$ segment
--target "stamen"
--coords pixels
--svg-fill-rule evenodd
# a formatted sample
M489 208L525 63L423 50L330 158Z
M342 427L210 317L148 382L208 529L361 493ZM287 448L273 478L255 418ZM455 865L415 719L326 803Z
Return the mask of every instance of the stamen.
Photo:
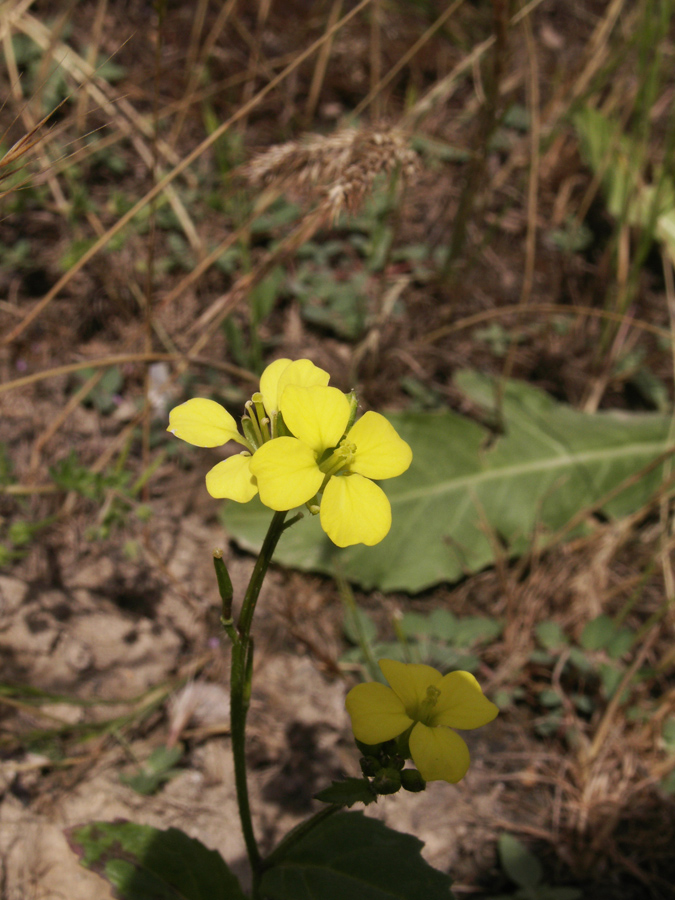
M258 421L254 410L252 401L248 400L245 405L248 415L242 416L242 426L245 435L254 445L256 449L261 446L264 441Z
M255 393L252 398L252 401L255 407L257 419L258 420L263 440L265 442L270 440L269 421L262 399L262 395L259 393Z
M419 709L419 721L425 724L429 724L429 718L441 694L441 690L432 685L429 685L426 690L426 697L421 703Z
M353 461L357 449L355 444L348 442L345 438L333 452L319 467L326 477L324 483L331 477L349 466Z
M433 707L437 701L441 694L441 691L437 688L435 686L429 685L426 691L426 699Z

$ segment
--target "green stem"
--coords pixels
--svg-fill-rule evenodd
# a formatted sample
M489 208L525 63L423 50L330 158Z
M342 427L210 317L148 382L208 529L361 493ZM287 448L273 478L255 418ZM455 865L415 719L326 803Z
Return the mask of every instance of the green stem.
M243 643L247 642L259 593L269 565L279 539L284 530L284 522L287 511L275 512L275 513L265 538L259 555L254 567L244 599L238 623L238 628Z
M230 700L231 704L231 734L237 798L240 819L253 879L253 897L257 897L263 861L256 841L252 823L246 773L245 740L245 730L251 687L253 643L250 634L255 608L263 581L280 537L284 530L284 521L287 513L283 511L275 513L255 564L243 602L237 628L239 639L232 647Z

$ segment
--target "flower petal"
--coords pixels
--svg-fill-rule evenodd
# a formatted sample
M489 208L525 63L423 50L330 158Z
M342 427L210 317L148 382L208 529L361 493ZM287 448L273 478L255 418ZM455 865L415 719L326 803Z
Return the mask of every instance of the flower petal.
M252 499L258 492L256 481L250 470L250 464L252 457L248 454L239 454L224 460L212 468L206 475L206 487L209 494L213 497L219 499L226 498L241 503L245 503Z
M377 682L357 685L348 692L345 703L351 719L353 733L357 740L367 744L375 744L394 738L408 729L413 722L405 713L401 702L390 688Z
M412 759L425 781L442 780L455 784L465 776L470 764L470 755L466 743L459 735L447 728L432 728L418 722L410 734L409 745Z
M277 390L279 407L285 388L291 385L305 387L320 386L326 387L330 379L329 373L318 367L308 359L300 359L291 362L289 366L283 370L279 379Z
M278 383L282 373L293 362L289 359L285 358L281 358L276 360L266 367L261 376L260 381L260 392L263 397L263 403L268 414L271 415L278 411Z
M308 446L295 438L283 436L265 443L255 453L250 462L251 473L256 477L261 500L263 504L274 510L289 510L306 502L316 494L323 481L323 473L319 470L314 453Z
M288 385L283 391L280 406L284 422L293 435L314 450L318 457L327 449L336 446L344 434L350 416L350 405L345 395L336 388L323 386L308 386Z
M278 411L281 397L285 388L291 384L305 387L317 385L326 386L330 378L329 373L315 365L309 359L292 360L283 358L274 361L263 371L260 381L260 391L263 396L263 403L268 414L272 415Z
M373 482L359 475L333 476L324 489L320 507L320 519L322 528L333 542L341 548L360 543L370 546L378 543L386 536L391 526L391 508L385 493Z
M437 686L441 693L433 709L430 720L431 724L463 729L472 729L480 727L494 720L498 713L498 707L485 697L479 684L473 675L464 671L454 671L444 676Z
M370 410L364 414L349 431L348 439L356 445L356 452L354 460L350 466L350 471L375 479L385 479L398 476L408 469L412 460L412 452L410 446L400 438L394 428L385 417Z
M221 405L214 401L202 398L193 398L174 408L169 415L169 426L167 430L179 438L193 445L201 447L216 447L233 440L245 445L245 439L239 434L235 420Z
M443 677L436 669L424 664L408 664L388 659L380 659L378 665L393 690L403 704L407 714L417 721L420 705L427 697L427 687L432 686L438 687Z

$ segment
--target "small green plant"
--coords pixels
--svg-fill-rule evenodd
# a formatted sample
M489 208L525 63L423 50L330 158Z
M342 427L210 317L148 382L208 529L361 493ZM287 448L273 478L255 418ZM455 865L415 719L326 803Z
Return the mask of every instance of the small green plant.
M95 505L99 508L96 524L90 527L86 533L90 540L106 540L115 529L128 526L129 513L142 522L147 522L152 515L152 507L137 500L144 485L163 461L163 453L158 454L150 465L139 477L132 481L132 474L123 467L127 456L122 455L114 468L101 472L94 472L87 466L80 463L76 452L72 450L69 455L50 468L50 474L53 481L62 490L75 492Z
M142 795L148 796L157 792L160 787L180 772L176 765L181 759L184 751L182 746L179 745L171 748L163 746L153 751L144 764L139 766L136 772L132 774L120 774L120 781Z
M576 888L551 886L545 882L543 868L537 857L527 849L521 841L507 833L503 833L498 840L498 853L501 866L508 877L518 887L513 893L490 896L489 900L579 900L582 896L582 892Z
M343 626L345 635L353 646L342 657L342 662L351 664L358 663L367 667L373 676L372 666L368 666L368 660L384 657L404 662L422 663L448 670L458 668L475 673L481 661L474 651L479 647L497 639L502 632L503 622L492 617L472 616L459 617L445 609L437 609L428 614L410 612L393 619L392 624L397 639L393 641L384 641L377 638L378 629L372 618L364 611L346 605Z
M586 623L577 641L573 641L555 621L543 621L536 626L535 633L539 646L530 653L530 661L539 673L545 668L547 679L543 683L538 675L535 682L535 696L544 713L537 720L534 727L538 735L547 736L558 732L563 724L565 701L571 702L578 714L588 718L598 706L611 700L625 673L626 666L622 659L635 644L636 634L604 613ZM548 676L555 666L559 669L559 687L551 688ZM565 660L561 667L560 660L563 655Z

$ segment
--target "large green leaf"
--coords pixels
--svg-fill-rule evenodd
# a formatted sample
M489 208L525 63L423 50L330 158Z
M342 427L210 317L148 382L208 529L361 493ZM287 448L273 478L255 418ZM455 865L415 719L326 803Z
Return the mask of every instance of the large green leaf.
M289 848L288 852L262 877L261 892L269 900L344 900L351 897L360 900L451 900L450 879L444 874L428 865L419 854L423 843L413 836L391 830L377 820L367 818L358 813L337 813Z
M121 900L246 900L238 881L219 854L174 827L164 831L130 822L95 822L69 829L67 835L70 845L79 854L81 865L94 871L110 883Z
M441 581L453 581L493 563L495 541L511 556L526 551L536 530L541 537L564 526L577 512L603 499L608 493L644 468L667 449L670 418L659 414L596 413L588 415L556 402L547 393L513 380L505 385L502 408L505 433L491 444L486 428L451 412L402 413L388 417L413 450L413 463L405 475L382 483L392 503L393 523L388 537L373 548L359 545L340 551L322 533L317 517L308 516L283 534L275 559L285 565L332 574L337 572L369 589L419 591ZM272 513L255 500L248 505L228 505L224 512L224 523L231 536L247 549L259 549ZM654 493L663 478L660 464L601 507L604 515L616 518L640 507ZM461 372L455 381L470 398L488 408L493 405L494 385L488 378L473 372Z

